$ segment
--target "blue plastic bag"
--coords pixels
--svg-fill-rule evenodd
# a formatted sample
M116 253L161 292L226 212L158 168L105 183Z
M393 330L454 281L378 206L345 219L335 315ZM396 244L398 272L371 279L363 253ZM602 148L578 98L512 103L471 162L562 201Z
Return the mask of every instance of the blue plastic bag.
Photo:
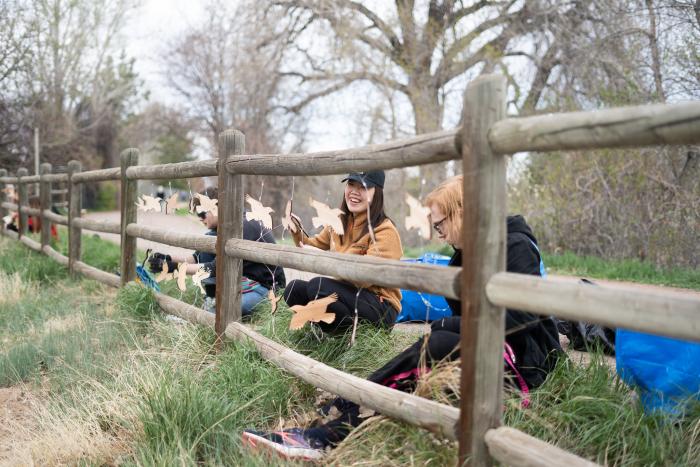
M616 354L617 372L626 383L638 389L643 407L647 413L661 411L673 416L683 416L686 404L693 399L700 399L700 344L621 329L617 329L616 338Z
M408 290L401 290L402 296L402 310L395 322L416 321L431 321L453 315L444 297ZM451 258L447 256L431 253L427 253L416 259L401 260L407 262L447 266Z

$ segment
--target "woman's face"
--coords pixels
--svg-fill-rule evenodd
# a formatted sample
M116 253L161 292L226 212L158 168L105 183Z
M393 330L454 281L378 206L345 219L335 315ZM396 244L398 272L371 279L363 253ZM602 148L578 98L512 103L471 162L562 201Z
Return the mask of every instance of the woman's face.
M212 230L217 228L218 226L218 216L213 215L211 211L207 211L204 215L204 217L199 216L200 220L208 229Z
M429 205L431 221L432 225L439 239L461 250L461 237L453 238L456 232L460 231L462 229L455 229L453 223L456 221L461 221L461 219L448 218L444 212L435 204Z
M374 187L367 189L360 183L352 180L347 182L344 193L345 201L351 213L357 213L366 212L370 203L372 202L375 191Z

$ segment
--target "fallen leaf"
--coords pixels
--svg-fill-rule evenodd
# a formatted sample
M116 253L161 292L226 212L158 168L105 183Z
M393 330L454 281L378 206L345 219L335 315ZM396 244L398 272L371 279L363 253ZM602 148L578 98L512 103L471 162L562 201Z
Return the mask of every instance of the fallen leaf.
M293 201L289 200L286 205L284 215L282 219L282 224L283 228L291 232L293 232L296 228L292 220L292 202Z
M174 193L165 201L166 207L166 214L173 213L174 213L176 209L176 205L178 197L178 193Z
M430 239L431 235L431 227L429 217L430 209L422 205L419 200L406 193L406 201L409 206L410 212L409 216L406 217L405 222L405 226L407 230L418 229L421 237L425 239Z
M273 289L270 289L268 293L268 299L270 300L271 306L271 313L273 314L276 312L277 308L277 304L281 298L281 297L276 296L276 295Z
M205 290L202 284L202 280L210 277L210 272L206 271L202 265L196 272L192 277L192 282L201 290L202 294L205 294Z
M312 223L315 228L322 226L329 226L339 235L344 235L344 227L340 217L344 214L341 209L337 208L332 209L326 204L310 199L310 204L315 210L316 208L317 216L312 218Z
M211 212L214 216L218 216L218 199L211 199L205 195L199 194L194 195L199 199L200 203L196 208L196 213Z
M265 207L261 202L246 194L245 198L246 202L250 205L251 211L246 213L246 219L250 221L251 220L257 220L261 222L263 226L267 229L272 229L272 218L270 213L275 212L269 207Z
M161 212L161 208L160 199L156 198L146 195L141 195L137 202L135 203L140 211L147 212L152 211L157 212Z
M300 329L308 322L318 322L322 321L331 324L335 319L335 313L327 313L327 307L331 304L337 301L338 297L336 293L326 297L311 301L305 305L297 305L290 307L295 313L290 323L289 330L296 330Z
M183 262L178 264L177 279L177 283L179 290L183 292L186 291L187 263Z

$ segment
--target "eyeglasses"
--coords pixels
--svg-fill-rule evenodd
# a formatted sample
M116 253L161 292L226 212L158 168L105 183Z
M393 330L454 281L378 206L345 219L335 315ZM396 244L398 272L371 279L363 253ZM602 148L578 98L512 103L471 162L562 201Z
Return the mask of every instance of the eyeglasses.
M432 224L433 227L438 233L443 234L442 226L443 224L447 219L447 217L446 217L441 220Z

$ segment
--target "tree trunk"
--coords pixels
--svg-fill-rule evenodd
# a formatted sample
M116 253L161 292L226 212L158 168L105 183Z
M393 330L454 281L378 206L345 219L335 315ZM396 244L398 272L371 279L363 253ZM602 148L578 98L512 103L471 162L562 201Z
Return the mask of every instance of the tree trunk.
M409 87L408 96L414 110L415 122L415 131L417 135L441 130L442 116L443 111L438 98L438 90L419 83ZM420 173L421 181L425 181L423 186L424 190L424 195L428 193L441 182L446 178L446 163L438 163L420 167Z

